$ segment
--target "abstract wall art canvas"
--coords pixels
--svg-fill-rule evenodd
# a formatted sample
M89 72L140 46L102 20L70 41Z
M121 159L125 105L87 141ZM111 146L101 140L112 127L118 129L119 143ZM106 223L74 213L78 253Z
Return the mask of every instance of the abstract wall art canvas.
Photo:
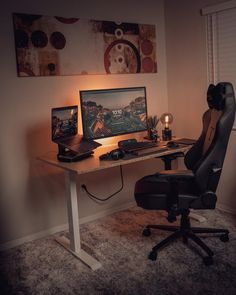
M49 76L99 74L157 73L156 48L156 38L155 25L106 21L89 20L85 20L77 18L69 18L15 13L13 16L17 69L18 76Z

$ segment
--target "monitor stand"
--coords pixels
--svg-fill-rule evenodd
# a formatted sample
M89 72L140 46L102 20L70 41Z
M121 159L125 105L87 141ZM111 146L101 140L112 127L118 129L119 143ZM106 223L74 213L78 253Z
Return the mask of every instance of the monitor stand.
M78 153L58 144L58 151L57 158L59 161L66 162L75 162L91 156L94 152L92 151L91 150L83 153Z

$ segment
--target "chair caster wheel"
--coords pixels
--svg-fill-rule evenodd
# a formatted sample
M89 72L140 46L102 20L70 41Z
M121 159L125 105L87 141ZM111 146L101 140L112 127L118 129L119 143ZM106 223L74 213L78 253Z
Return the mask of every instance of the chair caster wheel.
M151 251L149 254L148 259L153 260L151 261L155 261L157 258L157 253L155 251Z
M228 242L229 241L229 237L227 232L226 234L222 234L220 237L220 240L223 242Z
M207 256L203 258L203 261L206 266L209 266L213 264L214 263L213 258L212 256Z
M142 234L144 234L142 235L147 237L151 235L151 230L148 228L146 228L144 229Z

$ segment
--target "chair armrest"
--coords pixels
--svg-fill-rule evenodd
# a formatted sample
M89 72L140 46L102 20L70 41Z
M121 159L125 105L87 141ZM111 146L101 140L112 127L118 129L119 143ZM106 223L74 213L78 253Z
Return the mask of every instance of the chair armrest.
M161 159L165 158L169 158L173 160L174 160L179 157L184 157L185 156L184 152L177 152L169 155L165 155L160 157Z
M158 172L156 175L161 178L163 177L164 178L170 180L177 180L175 181L184 180L189 180L194 178L195 176L192 170L165 170Z

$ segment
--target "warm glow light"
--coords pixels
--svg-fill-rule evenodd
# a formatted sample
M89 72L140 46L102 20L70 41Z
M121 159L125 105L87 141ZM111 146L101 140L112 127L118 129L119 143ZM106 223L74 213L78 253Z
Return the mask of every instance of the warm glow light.
M169 128L169 123L168 125L169 121L169 118L167 114L165 117L165 128Z
M168 113L164 113L161 117L160 119L162 123L165 127L167 129L169 129L169 125L173 122L173 118L172 114Z
M111 137L102 139L95 140L100 143L104 146L107 146L117 144L117 139L114 137Z

